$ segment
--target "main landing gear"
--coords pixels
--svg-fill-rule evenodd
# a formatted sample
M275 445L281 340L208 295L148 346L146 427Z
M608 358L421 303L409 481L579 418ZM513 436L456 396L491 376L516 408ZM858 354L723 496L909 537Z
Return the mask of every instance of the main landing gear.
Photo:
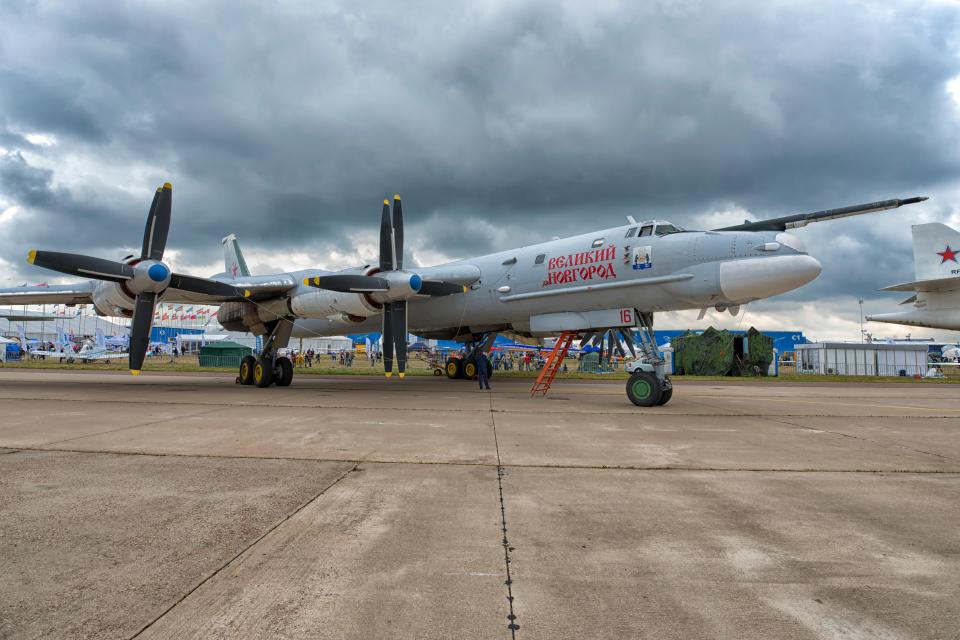
M237 380L239 384L264 388L268 387L274 384L285 387L291 385L293 378L293 365L289 358L277 355L277 351L288 344L292 330L292 322L285 320L278 320L268 325L269 333L264 342L264 346L258 357L250 355L244 357L241 361Z
M672 397L672 382L665 372L664 360L660 356L656 345L653 327L653 313L638 313L638 330L641 340L640 346L645 356L645 362L638 363L633 370L626 384L626 393L631 402L638 406L655 406L667 404Z
M449 357L445 364L444 371L449 379L462 379L475 380L477 376L477 366L475 356L479 351L488 352L497 334L492 333L474 335L468 344L468 354L464 357ZM488 377L492 377L493 371L488 369Z

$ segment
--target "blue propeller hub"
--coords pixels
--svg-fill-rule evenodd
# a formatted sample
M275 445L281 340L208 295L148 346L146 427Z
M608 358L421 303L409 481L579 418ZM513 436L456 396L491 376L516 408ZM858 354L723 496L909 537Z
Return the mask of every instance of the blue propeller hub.
M164 282L170 274L169 269L164 265L160 263L157 263L150 266L147 272L150 279L157 283Z
M418 274L414 274L410 276L409 284L411 288L414 292L419 292L422 286L422 278Z

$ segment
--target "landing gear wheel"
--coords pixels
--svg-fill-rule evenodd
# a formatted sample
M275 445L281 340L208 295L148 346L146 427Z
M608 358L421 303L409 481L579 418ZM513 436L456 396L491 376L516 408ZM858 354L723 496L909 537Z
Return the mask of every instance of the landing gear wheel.
M645 372L640 371L631 375L626 384L627 395L633 404L640 406L655 406L659 403L663 391L660 382L653 373Z
M657 404L660 406L666 405L671 399L673 390L672 386L672 382L669 378L665 378L665 383L663 387L660 399Z
M447 377L451 379L463 378L463 363L461 359L457 358L449 358L446 363L445 369Z
M438 377L443 375L443 370L438 367L433 370L433 375Z
M463 366L463 377L470 380L475 380L477 377L477 366L476 361L472 358L468 358L465 362Z
M273 381L273 368L269 362L262 359L258 359L254 367L253 374L253 379L256 386L262 388L269 387Z
M275 372L276 380L276 386L289 387L292 382L294 374L293 366L291 362L288 358L278 358Z
M256 362L256 358L255 358L249 354L242 359L239 369L239 383L243 385L253 385L253 373Z

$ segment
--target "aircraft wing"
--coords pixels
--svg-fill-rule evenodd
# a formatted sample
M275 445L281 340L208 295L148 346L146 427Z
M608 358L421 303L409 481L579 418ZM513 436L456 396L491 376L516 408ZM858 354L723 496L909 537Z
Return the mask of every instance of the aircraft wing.
M81 352L74 355L74 359L87 360L104 360L123 359L127 359L129 355L128 353L114 352L105 352L89 353L85 353Z
M912 197L904 199L895 199L809 213L799 214L754 222L746 221L742 224L714 230L716 231L784 231L795 228L799 228L811 223L824 221L894 209L906 205L925 201L929 197Z
M290 274L281 274L273 276L251 277L238 280L232 283L242 294L244 298L256 301L277 297L294 289L299 285L299 281Z
M91 304L93 291L96 285L96 281L86 281L67 285L31 286L0 288L0 304L7 305L33 305L56 304ZM40 318L22 318L26 320L32 320Z

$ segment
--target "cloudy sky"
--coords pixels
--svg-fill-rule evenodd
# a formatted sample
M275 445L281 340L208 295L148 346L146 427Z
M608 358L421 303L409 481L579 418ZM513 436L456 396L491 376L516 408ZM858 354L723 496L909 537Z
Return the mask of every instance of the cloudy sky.
M860 297L868 314L895 310L899 296L876 291L883 286L912 279L909 225L931 220L960 227L960 9L956 2L731 1L567 2L488 1L386 2L63 2L0 0L0 286L54 279L24 263L28 247L68 250L119 258L138 246L153 189L165 180L175 184L169 258L175 267L204 275L222 270L219 238L236 232L253 270L348 266L374 258L380 201L394 192L403 193L411 259L426 264L622 223L624 215L665 218L692 229L897 197L931 195L929 202L878 215L812 226L799 232L825 267L820 279L793 294L751 305L743 318L717 314L698 324L695 311L659 318L659 327L717 325L801 329L814 338L858 338ZM871 323L876 335L904 335L911 329Z

